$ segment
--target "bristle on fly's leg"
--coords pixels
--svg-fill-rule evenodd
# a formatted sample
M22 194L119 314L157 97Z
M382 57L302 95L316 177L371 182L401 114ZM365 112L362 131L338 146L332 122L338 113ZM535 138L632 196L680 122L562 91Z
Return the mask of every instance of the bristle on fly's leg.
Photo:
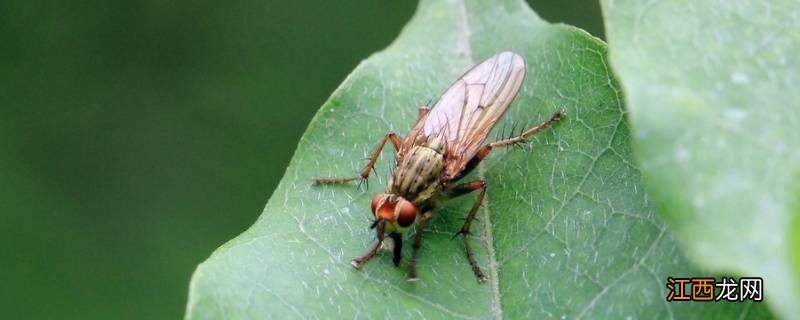
M523 150L524 150L524 147L523 147L527 141L523 139L513 145ZM524 126L521 130L513 135L515 136L521 136L524 131Z
M507 126L507 122L503 122L503 124L500 131L498 135L496 135L494 140L497 141L504 139L505 135L506 128Z
M369 189L369 178L368 176L360 179L357 185L358 190L363 191L365 191ZM365 188L363 189L362 190L362 185Z

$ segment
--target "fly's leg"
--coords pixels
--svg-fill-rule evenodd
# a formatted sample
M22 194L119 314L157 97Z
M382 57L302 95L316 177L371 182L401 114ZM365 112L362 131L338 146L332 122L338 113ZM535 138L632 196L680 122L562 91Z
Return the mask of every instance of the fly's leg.
M418 121L422 120L430 111L432 109L426 105L423 106L421 106L418 111Z
M428 211L422 215L421 219L417 225L416 232L412 246L412 253L411 258L409 262L408 281L417 281L416 264L418 253L421 247L422 240L424 228L427 223L432 217L432 212Z
M374 166L387 140L391 141L394 147L396 152L400 150L402 142L400 137L396 134L392 132L385 134L378 144L378 145L372 153L368 163L358 176L348 177L314 177L312 180L315 185L332 184L341 184L355 180L360 180L359 186L364 182L368 181L369 174L374 170ZM424 118L431 110L429 106L420 106L418 113L418 122Z
M481 148L466 165L464 170L461 171L453 180L457 180L466 175L476 168L479 163L487 156L488 156L495 147L501 147L518 144L524 142L526 139L544 129L562 118L567 114L563 110L554 114L551 118L537 126L529 129L517 136L493 142L486 145Z
M529 129L523 132L517 136L506 139L493 142L484 147L481 151L484 149L489 148L489 150L485 152L487 155L491 148L512 145L524 142L525 139L530 137L554 123L562 118L566 115L565 111L561 110L552 115L551 118L535 127Z
M315 177L312 179L313 183L318 185L323 184L340 184L355 180L360 180L359 186L368 179L370 173L374 170L374 166L387 140L391 141L395 148L395 152L399 150L401 143L401 138L396 134L391 132L388 133L382 138L373 152L368 163L358 176L350 177Z
M473 271L479 282L483 282L487 279L480 269L469 245L468 237L471 224L484 198L487 186L484 181L478 180L455 186L447 192L449 197L455 197L477 190L481 190L476 201L466 219L465 223L455 236L462 235L464 240L466 253ZM465 168L454 180L456 180L472 171L495 147L502 147L520 143L564 117L566 113L563 111L559 111L546 121L537 126L524 131L520 135L488 144L481 148L477 153L467 164Z
M401 262L402 258L402 235L398 233L392 233L388 235L393 239L394 243L393 254L393 262L395 266L399 266Z
M447 192L449 197L456 197L476 190L480 190L476 201L470 211L463 226L454 236L455 237L462 235L464 241L466 254L472 269L479 283L485 282L486 277L479 267L469 244L468 236L470 233L470 227L483 201L487 187L486 181L477 180L475 181L469 182L457 185Z
M367 262L371 259L380 248L382 244L384 239L384 235L385 221L381 220L382 221L378 221L376 229L377 238L377 242L373 246L373 247L362 256L358 258L352 260L351 263L355 268L360 268Z

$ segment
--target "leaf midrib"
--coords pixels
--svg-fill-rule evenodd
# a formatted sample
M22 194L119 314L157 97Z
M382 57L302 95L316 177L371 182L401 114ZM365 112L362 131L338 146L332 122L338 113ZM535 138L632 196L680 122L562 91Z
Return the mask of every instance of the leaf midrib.
M492 315L496 319L502 319L503 310L500 298L498 265L493 241L492 224L490 219L489 200L488 192L484 197L481 206L483 217L483 237L488 263L487 269L489 274L489 283L491 290L490 302ZM465 0L457 0L455 5L457 10L457 38L458 48L465 57L469 65L477 64L473 56L469 39L470 31ZM477 175L480 180L485 181L485 163L479 163Z

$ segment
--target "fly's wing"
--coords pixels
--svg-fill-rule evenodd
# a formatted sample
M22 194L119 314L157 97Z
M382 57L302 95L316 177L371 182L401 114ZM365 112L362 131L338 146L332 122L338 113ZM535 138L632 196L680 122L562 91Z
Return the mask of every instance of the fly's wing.
M411 143L433 137L441 137L445 140L446 150L445 179L451 179L457 176L482 146L488 134L516 96L525 76L525 62L521 56L512 52L502 52L480 63L465 73L448 88L426 116L409 133L407 142Z

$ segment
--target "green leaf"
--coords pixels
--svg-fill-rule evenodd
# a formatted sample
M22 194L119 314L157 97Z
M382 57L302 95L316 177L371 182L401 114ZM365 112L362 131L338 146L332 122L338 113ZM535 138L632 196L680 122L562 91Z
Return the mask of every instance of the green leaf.
M764 308L752 303L666 303L666 276L699 276L676 246L672 235L654 213L633 163L621 94L607 67L605 44L576 28L545 23L520 1L422 1L414 18L390 47L362 62L322 107L307 130L284 177L258 221L244 233L220 248L194 272L186 318L412 318L507 318L539 317L558 318L689 317L717 312L724 317L747 315L764 316ZM531 139L530 149L496 151L467 179L482 178L489 182L487 200L473 227L472 245L490 280L478 285L469 267L461 240L452 238L474 200L473 194L446 203L427 229L418 265L420 282L406 282L407 262L395 269L388 253L379 254L361 270L354 270L348 262L373 244L369 205L372 195L382 190L393 160L387 147L368 191L359 191L352 185L311 187L311 176L356 174L380 137L390 129L404 134L417 118L417 107L436 97L468 67L504 49L516 51L527 59L528 77L500 127L534 126L561 108L568 110L567 118Z
M800 139L800 90L800 62L799 7L796 1L742 1L720 2L602 0L613 67L621 79L629 104L634 133L634 146L655 204L677 235L692 261L711 270L743 276L764 277L764 298L782 317L793 318L800 316L800 221Z

